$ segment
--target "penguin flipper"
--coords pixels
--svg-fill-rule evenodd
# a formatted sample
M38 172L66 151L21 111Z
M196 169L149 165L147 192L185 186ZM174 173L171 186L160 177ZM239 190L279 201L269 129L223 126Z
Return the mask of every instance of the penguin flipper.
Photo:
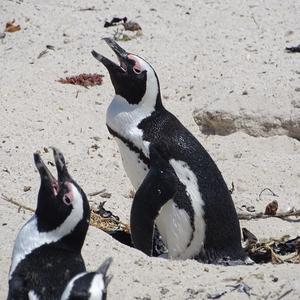
M20 276L15 276L15 278L11 279L9 282L9 291L7 299L8 300L20 299L29 300L29 295L28 297L29 290L27 287L27 286L26 282L24 278Z
M163 144L158 145L156 144L151 144L149 148L150 156L150 167L149 171L141 185L137 191L132 204L130 220L131 232L132 240L135 247L151 257L152 255L152 250L154 226L155 219L157 217L162 206L173 197L177 190L177 177L173 169L169 163L169 157L167 146Z

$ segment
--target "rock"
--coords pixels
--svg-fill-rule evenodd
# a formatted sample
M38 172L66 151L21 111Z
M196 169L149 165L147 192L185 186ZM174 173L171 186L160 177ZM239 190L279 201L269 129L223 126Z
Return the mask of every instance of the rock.
M222 135L222 136L231 134L235 132L240 131L256 137L260 136L265 137L277 135L286 135L300 140L300 100L293 100L285 110L268 111L258 107L255 109L241 109L242 105L238 106L234 105L234 106L225 105L219 102L210 103L202 108L194 110L193 117L201 132L205 134Z

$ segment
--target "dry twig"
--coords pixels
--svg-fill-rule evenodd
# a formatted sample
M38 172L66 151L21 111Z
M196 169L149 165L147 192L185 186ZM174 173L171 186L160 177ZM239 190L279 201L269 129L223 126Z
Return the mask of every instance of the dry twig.
M261 200L261 197L264 191L269 191L272 195L272 196L276 197L280 197L278 195L273 192L270 188L265 188L262 190L261 191L259 195L259 200Z
M102 190L90 193L88 195L91 197L104 193L106 190L105 188L103 189Z
M30 212L35 212L35 210L31 208L19 203L11 198L9 198L5 195L3 194L1 195L2 199L19 207L19 211L22 207L25 210L32 211Z
M131 232L130 231L129 225L128 225L113 218L104 218L92 210L91 209L90 225L109 233L114 231L117 230L121 230L126 232L127 233ZM35 212L35 210L16 201L11 198L7 197L6 195L2 194L1 197L3 200L19 207L19 211L22 207L22 209L32 212Z
M293 289L291 289L289 290L284 293L278 298L277 299L277 300L281 300L282 299L293 291Z
M289 221L300 221L300 219L298 220L289 219L288 217L299 217L300 215L300 210L297 210L293 209L287 212L280 212L275 214L277 215L266 215L262 212L258 213L238 213L238 218L243 220L258 219L266 219L271 217L275 217L283 219Z

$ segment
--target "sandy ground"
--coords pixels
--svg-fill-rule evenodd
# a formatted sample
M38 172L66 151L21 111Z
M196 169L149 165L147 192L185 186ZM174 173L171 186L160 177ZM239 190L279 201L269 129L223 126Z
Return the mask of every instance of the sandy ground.
M271 188L277 195L280 208L300 207L300 141L286 136L252 137L240 132L225 136L202 134L193 119L193 111L220 99L224 106L240 105L238 99L244 98L243 109L259 108L271 115L281 111L289 113L292 102L299 100L300 93L295 90L299 87L300 55L284 53L285 46L300 44L300 2L292 0L282 1L175 1L134 1L130 3L118 1L29 1L0 1L0 31L4 29L6 22L13 19L21 26L21 31L7 34L0 42L0 178L1 193L31 207L35 208L40 179L33 165L32 152L53 145L61 149L69 163L69 171L88 194L105 188L112 195L105 206L127 222L131 204L128 195L132 187L124 172L116 144L109 136L105 123L105 111L114 93L107 72L89 53L93 49L112 58L112 53L100 37L112 36L115 28L103 28L104 19L114 16L125 16L140 23L143 29L143 36L120 44L126 49L145 57L155 68L160 78L164 104L194 133L216 161L229 187L234 181L235 189L233 196L238 211L243 210L242 205L254 206L257 212L262 211L268 202L274 198L267 195L259 199L258 195L264 187ZM300 266L294 264L241 266L229 267L202 264L195 261L171 261L147 257L137 250L124 246L96 228L90 227L83 250L88 269L93 270L109 255L114 259L110 272L114 276L108 289L109 299L207 299L207 294L228 291L221 299L248 299L247 294L232 290L228 285L234 285L240 279L251 287L251 299L276 299L288 292L284 299L300 299ZM0 299L5 299L7 292L7 277L14 240L19 229L31 215L0 199ZM241 225L246 227L260 238L280 237L288 233L292 237L300 234L300 224L272 218L267 220L243 221ZM87 88L57 83L58 78L83 73L104 73L104 82L102 86ZM38 59L38 55L45 49L47 44L56 47ZM99 195L89 199L92 206L103 200ZM43 153L45 159L52 160L51 154ZM249 92L246 97L241 94L246 88ZM31 186L30 190L24 193L24 186ZM80 10L94 6L94 10Z

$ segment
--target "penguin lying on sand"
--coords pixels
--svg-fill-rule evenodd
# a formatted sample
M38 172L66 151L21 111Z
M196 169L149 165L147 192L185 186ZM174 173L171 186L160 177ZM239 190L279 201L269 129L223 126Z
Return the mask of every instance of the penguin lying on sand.
M106 123L109 131L115 138L118 144L125 170L138 194L141 184L147 185L149 178L147 174L152 166L158 168L157 163L151 162L151 151L148 146L155 144L159 150L152 153L160 161L165 161L168 171L171 166L176 176L177 182L176 193L171 197L167 192L168 200L160 196L156 202L154 208L151 207L152 196L147 203L147 194L135 198L133 205L134 211L131 215L131 221L134 225L133 240L136 247L151 255L150 243L143 242L151 240L153 232L148 228L149 222L145 222L142 218L153 219L168 249L169 258L178 259L197 258L203 262L220 263L227 260L245 261L246 256L241 244L241 236L239 223L233 202L230 193L220 172L213 160L196 138L183 126L177 118L164 108L161 98L158 76L151 65L139 56L127 52L111 39L105 37L105 41L117 55L120 65L113 62L99 53L92 51L93 56L103 64L109 72L111 80L115 90L115 95L107 110ZM160 144L166 145L167 149L160 160ZM136 202L144 197L144 202L136 207ZM135 230L140 230L137 235Z
M63 154L58 150L53 147L53 152L58 175L58 179L56 180L43 162L39 153L34 153L34 160L41 178L41 184L38 196L37 208L34 215L21 229L16 239L14 247L9 275L9 290L8 299L35 299L56 300L60 298L68 282L76 275L86 270L84 261L81 255L81 249L83 245L89 224L90 213L89 204L86 195L80 187L72 178L68 172Z

